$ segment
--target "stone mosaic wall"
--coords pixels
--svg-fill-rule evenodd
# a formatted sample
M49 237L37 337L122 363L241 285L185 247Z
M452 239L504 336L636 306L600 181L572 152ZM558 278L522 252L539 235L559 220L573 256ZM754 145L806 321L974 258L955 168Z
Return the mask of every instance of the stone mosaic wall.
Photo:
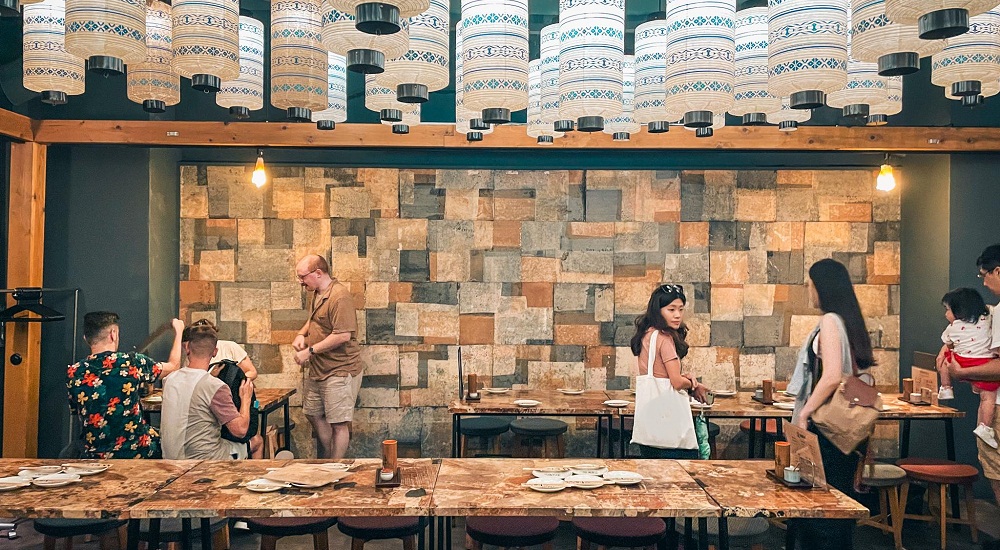
M301 378L289 344L305 317L303 296L294 276L294 261L308 252L330 256L334 273L355 295L366 370L352 449L357 454L374 454L376 442L388 435L421 443L424 456L445 455L450 447L450 418L444 405L457 394L457 359L460 346L465 372L476 372L496 386L628 388L635 361L628 348L635 316L643 312L650 293L659 282L683 283L688 296L691 351L683 365L717 388L754 387L764 378L787 379L799 345L817 321L817 312L809 308L804 280L810 263L829 256L848 264L876 347L878 383L895 388L898 380L899 312L899 194L875 194L872 171L532 171L345 169L314 167L272 167L270 184L258 192L249 182L249 168L241 166L183 166L181 172L181 310L187 321L206 316L219 324L225 337L244 343L261 373L259 385L297 387ZM592 452L593 420L579 419L573 430L586 437L571 438L570 451ZM296 437L301 454L308 454L309 425L300 418ZM737 428L727 425L724 436L731 437ZM891 425L879 435L893 437Z

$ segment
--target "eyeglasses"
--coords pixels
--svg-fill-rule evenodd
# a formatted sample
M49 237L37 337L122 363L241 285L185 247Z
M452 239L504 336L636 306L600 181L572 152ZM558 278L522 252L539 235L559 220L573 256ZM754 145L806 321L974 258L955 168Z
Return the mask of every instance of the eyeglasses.
M668 284L664 284L659 287L660 291L667 293L683 294L683 286L681 285Z
M998 268L994 268L993 270L987 271L980 270L977 274L977 278L982 279L983 279L988 275L995 272Z
M319 269L315 269L303 275L296 274L297 280L302 281L311 274L318 270Z

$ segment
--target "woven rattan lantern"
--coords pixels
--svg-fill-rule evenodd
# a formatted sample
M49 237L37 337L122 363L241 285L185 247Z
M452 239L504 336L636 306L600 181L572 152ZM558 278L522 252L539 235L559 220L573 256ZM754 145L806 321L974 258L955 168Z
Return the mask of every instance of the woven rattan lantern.
M899 76L893 77L886 77L887 93L887 97L885 102L880 104L870 106L870 111L865 125L874 126L881 126L887 124L889 116L896 115L902 111L903 78Z
M466 134L468 141L482 141L484 135L493 132L493 126L483 122L480 111L475 111L465 108L464 104L463 53L463 36L461 20L456 25L455 76L456 132Z
M685 127L708 127L713 125L713 114L727 112L734 105L735 67L735 0L668 0L667 5L666 95L665 104L668 113L683 115Z
M918 26L919 37L926 40L942 39L960 35L968 31L971 17L981 14L996 7L995 0L885 0L885 12L889 19L900 24Z
M964 104L973 105L982 100L977 97L982 95L984 83L991 83L1000 79L1000 8L970 18L968 32L948 39L946 47L932 57L931 83L951 89L949 95L961 97Z
M616 116L622 111L622 64L624 60L624 24L625 12L623 0L596 0L592 1L560 0L560 118L577 120L577 130L586 132L603 131L604 119Z
M130 100L143 105L144 111L152 113L163 113L166 107L180 103L180 78L172 69L171 64L173 56L172 45L172 29L171 6L158 0L153 0L149 5L146 12L146 58L140 63L129 64L127 68L127 96Z
M827 103L829 107L842 109L843 117L864 118L870 114L870 106L887 102L887 86L885 78L878 75L878 64L861 62L849 55L848 72L848 84L841 90L835 91L827 95Z
M87 60L88 69L105 75L125 73L124 64L141 63L146 59L146 0L66 0L65 48L67 52Z
M289 120L303 122L311 120L312 111L326 109L328 92L328 53L322 45L322 18L320 0L273 0L271 4L271 104L286 110Z
M789 97L791 109L811 109L825 105L825 94L843 89L847 84L847 72L848 52L847 48L848 10L848 0L769 0L768 15L769 37L768 42L769 62L768 92L777 97Z
M666 93L666 63L667 23L665 19L657 19L638 25L635 30L635 68L633 117L639 124L645 124L649 133L663 133L669 131L669 123L665 105Z
M916 25L905 25L891 21L885 14L886 0L851 0L851 57L862 62L878 63L878 71L881 76L899 76L919 71L919 59L938 52L945 46L944 42L920 39Z
M356 29L354 16L334 8L329 0L325 0L323 4L322 44L328 50L346 57L348 70L365 74L378 74L384 71L385 60L397 58L404 55L409 49L408 20L400 20L401 31L385 35L368 34Z
M799 124L808 121L812 115L812 111L808 109L795 109L791 108L789 98L782 98L782 105L780 110L767 114L767 123L778 125L778 129L783 132L797 131Z
M613 136L614 141L629 141L631 134L639 133L643 127L634 119L635 73L635 56L625 55L623 63L623 108L620 114L605 120L605 126L603 132Z
M510 121L510 112L527 108L528 66L529 59L528 32L528 0L462 0L464 84L464 106L469 109L482 111L482 119L488 124L502 124Z
M529 82L526 132L529 136L536 138L539 145L550 145L555 137L563 137L563 133L554 131L552 123L543 120L542 97L542 60L534 60L529 63Z
M26 89L42 93L41 101L48 104L57 105L66 104L68 95L79 95L85 92L85 60L68 53L64 50L65 8L65 0L45 0L40 2L22 6L23 20L22 42L23 46L23 64L22 83Z
M216 97L216 102L220 107L228 108L231 115L238 119L249 118L250 112L263 108L264 96L263 92L264 66L264 29L261 21L245 16L240 16L239 40L240 44L240 76L235 80L222 82L222 86Z
M729 111L731 115L742 116L744 125L766 125L766 113L780 110L781 100L768 92L768 36L767 7L755 7L741 10L736 14L735 35L735 103Z
M328 102L327 109L313 113L312 120L316 123L319 130L333 130L336 123L347 121L347 77L346 58L338 54L330 53L328 59Z
M240 74L239 29L239 0L175 0L172 4L174 57L172 67L177 74L191 79L192 87L205 92L218 92L222 82L238 79Z
M330 0L333 8L351 15L355 21L356 29L367 34L384 35L392 34L401 31L400 19L408 19L423 13L429 9L431 2L427 0L391 0L383 2L373 2L369 0Z
M379 75L378 82L396 90L398 100L405 103L422 103L430 99L428 93L446 88L450 81L449 60L449 6L447 0L432 0L426 12L409 18L409 50L398 58L385 60L385 72Z

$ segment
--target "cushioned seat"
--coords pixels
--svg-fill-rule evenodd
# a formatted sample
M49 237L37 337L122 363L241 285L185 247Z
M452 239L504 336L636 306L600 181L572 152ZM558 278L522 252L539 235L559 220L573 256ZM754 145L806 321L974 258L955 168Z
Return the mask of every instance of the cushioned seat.
M666 527L662 518L650 517L580 517L572 519L572 523L576 536L584 543L592 543L606 547L622 547L626 548L645 547L654 545L664 537Z
M710 439L714 439L720 434L721 430L720 426L712 422L708 422L708 434Z
M896 550L902 550L901 533L903 522L903 510L900 505L898 488L907 482L907 472L900 467L888 464L869 464L864 467L862 473L862 483L868 487L877 488L879 492L879 513L859 522L863 525L868 525L879 529L885 533L893 535Z
M401 538L415 535L425 527L421 517L341 517L337 528L346 535L356 539L369 540L377 540Z
M128 522L121 520L101 520L79 519L44 518L34 520L34 529L40 534L54 538L62 538L89 535L97 536L125 525Z
M547 544L553 540L559 525L558 519L553 517L480 517L466 517L466 531L469 537L477 543L499 546L504 548L533 546Z
M907 472L900 467L888 464L873 464L866 465L863 471L862 483L870 487L889 487L901 485L905 480L907 476Z
M907 458L897 461L897 465L906 472L911 479L938 484L960 484L973 483L978 480L979 474L978 470L973 466L942 459L914 458Z
M498 416L467 417L461 420L461 434L467 436L488 437L500 435L508 431L511 424L511 418Z
M316 533L325 531L337 523L337 518L290 518L280 517L278 518L254 518L245 520L250 531L259 534L278 538Z
M777 429L777 423L776 419L767 419L765 423L765 433L770 437L776 437L778 432ZM746 432L750 432L750 420L745 420L740 423L740 430ZM759 432L759 422L756 423Z
M947 532L946 527L948 523L970 525L972 543L978 543L978 527L976 521L976 507L973 492L973 485L979 478L978 470L973 466L957 463L951 460L923 458L907 458L897 461L897 465L906 472L907 478L903 483L900 495L901 504L907 502L910 481L917 481L928 483L928 500L932 493L937 493L938 507L935 515L926 515L904 514L905 519L914 519L939 523L940 531L940 548L944 550L947 545ZM967 519L947 516L947 490L950 485L962 486L966 499ZM958 507L957 503L952 503L957 515Z
M559 420L547 418L520 418L510 422L510 430L517 435L524 435L537 437L541 436L545 437L563 435L568 429L568 424Z
M514 434L514 443L513 456L523 458L537 456L549 458L563 458L565 454L563 435L568 429L568 424L557 419L533 417L519 418L511 422L510 429ZM535 446L541 447L538 453L533 450Z

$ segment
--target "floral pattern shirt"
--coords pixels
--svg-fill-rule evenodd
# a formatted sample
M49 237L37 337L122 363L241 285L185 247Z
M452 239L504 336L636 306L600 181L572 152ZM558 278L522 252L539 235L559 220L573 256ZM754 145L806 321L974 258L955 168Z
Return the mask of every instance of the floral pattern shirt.
M96 354L68 367L67 387L71 411L83 417L83 442L86 455L91 458L106 459L133 458L160 458L159 434L144 420L141 402L140 387L142 383L152 383L160 376L161 368L154 360L144 355L109 351Z

